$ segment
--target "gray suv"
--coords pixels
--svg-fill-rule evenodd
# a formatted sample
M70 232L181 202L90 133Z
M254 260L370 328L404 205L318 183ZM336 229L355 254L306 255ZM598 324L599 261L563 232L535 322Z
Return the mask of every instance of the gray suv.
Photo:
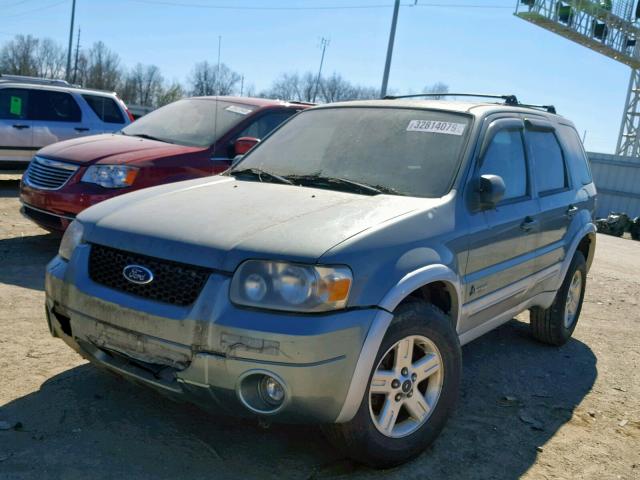
M461 377L461 346L530 309L532 336L553 346L568 342L578 320L596 240L593 212L596 193L581 142L571 122L549 111L521 105L510 95L503 104L394 99L329 104L300 112L246 154L230 171L218 176L156 187L117 197L83 211L66 231L57 257L47 266L46 309L51 333L97 365L176 397L188 399L218 412L253 415L278 421L319 423L352 458L376 467L392 467L420 453L441 431L455 404Z
M59 141L97 134L118 131L130 123L132 118L123 101L119 99L115 93L95 90L83 89L62 80L53 80L11 75L0 75L0 168L26 168L36 151L45 146Z

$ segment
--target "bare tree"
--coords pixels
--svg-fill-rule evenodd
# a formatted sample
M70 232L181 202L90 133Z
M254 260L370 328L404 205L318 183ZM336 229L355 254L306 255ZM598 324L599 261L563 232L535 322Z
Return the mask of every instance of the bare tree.
M295 73L285 73L276 79L268 90L261 92L261 96L295 101L312 102L315 95L318 102L331 102L345 100L375 98L377 97L377 89L370 87L366 87L354 85L349 82L340 75L336 73L326 78L321 78L317 87L318 91L316 97L316 83L317 79L316 75L311 72L307 72L302 75Z
M378 98L378 90L373 87L366 87L353 84L345 79L340 75L334 72L330 77L321 80L320 91L320 99L324 102L331 102L351 100Z
M240 80L240 75L232 70L224 64L220 64L219 69L216 64L210 64L207 60L196 64L193 69L189 81L191 88L191 94L196 96L217 95L228 95L232 93Z
M14 39L5 44L0 51L0 72L6 74L36 76L38 73L38 67L35 59L39 44L39 40L30 35L16 35Z
M444 94L449 93L449 86L441 81L439 81L431 85L424 88L424 93L437 94ZM437 95L431 98L442 99L444 95Z
M162 87L158 94L156 101L156 106L160 107L178 100L184 97L186 92L180 83L175 81L166 87Z
M154 65L143 66L139 62L132 70L128 72L120 89L120 93L125 101L129 103L146 106L155 106L157 102L158 97L162 91L164 80L158 67Z
M66 52L61 46L48 38L40 40L34 57L37 71L37 76L48 78L63 78L66 66Z
M293 74L284 73L274 81L270 89L261 94L266 97L270 97L280 99L295 100L299 100L300 94L300 78L297 73Z
M92 88L106 90L116 90L121 82L122 74L120 67L120 59L118 55L112 51L102 42L97 42L86 52L82 52L79 57L78 64L78 76L80 83L87 87Z

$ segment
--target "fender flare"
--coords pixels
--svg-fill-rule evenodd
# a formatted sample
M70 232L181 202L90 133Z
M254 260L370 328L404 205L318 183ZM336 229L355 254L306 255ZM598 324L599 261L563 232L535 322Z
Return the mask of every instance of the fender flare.
M455 309L452 304L452 312L455 312L456 326L461 309L458 304L461 294L460 280L453 270L443 264L435 264L423 267L407 274L387 293L379 304L379 309L372 322L362 346L344 403L335 423L342 423L350 421L356 414L364 397L367 388L369 377L382 341L387 330L393 319L392 311L412 292L424 285L438 281L447 283L454 291L456 298L451 301L456 303Z
M594 223L589 222L585 225L577 232L572 240L566 256L563 261L559 277L558 289L562 284L574 255L577 250L579 244L585 236L589 236L591 240L591 248L590 255L585 260L587 263L587 272L589 270L595 254L596 238L597 229Z

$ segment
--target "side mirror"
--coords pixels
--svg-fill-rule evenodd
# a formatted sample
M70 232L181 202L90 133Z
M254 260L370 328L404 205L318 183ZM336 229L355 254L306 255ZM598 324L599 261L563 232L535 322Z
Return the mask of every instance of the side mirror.
M234 151L235 155L243 155L260 142L260 139L253 137L239 137L234 143Z
M480 210L485 210L494 208L504 197L506 190L504 181L501 176L488 174L486 175L482 175L478 180L476 191L477 191L479 199L479 205Z

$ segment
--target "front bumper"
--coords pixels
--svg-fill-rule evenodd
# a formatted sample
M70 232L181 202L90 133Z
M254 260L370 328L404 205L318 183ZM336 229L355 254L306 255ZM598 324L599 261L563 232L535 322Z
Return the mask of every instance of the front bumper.
M374 308L319 315L297 315L237 308L228 301L229 276L212 273L199 298L192 306L183 308L159 303L111 289L91 281L87 271L89 246L84 245L77 248L70 263L57 257L47 266L46 285L46 309L50 330L83 356L98 365L175 397L183 398L215 411L242 414L253 413L246 400L247 377L260 374L268 374L282 381L286 394L284 404L275 412L262 412L279 421L332 423L339 417L352 382L359 357L368 332L376 317L388 313Z
M133 191L129 188L123 189L105 189L96 185L78 182L74 179L80 173L76 173L60 190L46 190L35 188L21 181L20 190L20 200L23 206L23 214L28 218L47 230L64 231L77 214L96 204L122 194Z

